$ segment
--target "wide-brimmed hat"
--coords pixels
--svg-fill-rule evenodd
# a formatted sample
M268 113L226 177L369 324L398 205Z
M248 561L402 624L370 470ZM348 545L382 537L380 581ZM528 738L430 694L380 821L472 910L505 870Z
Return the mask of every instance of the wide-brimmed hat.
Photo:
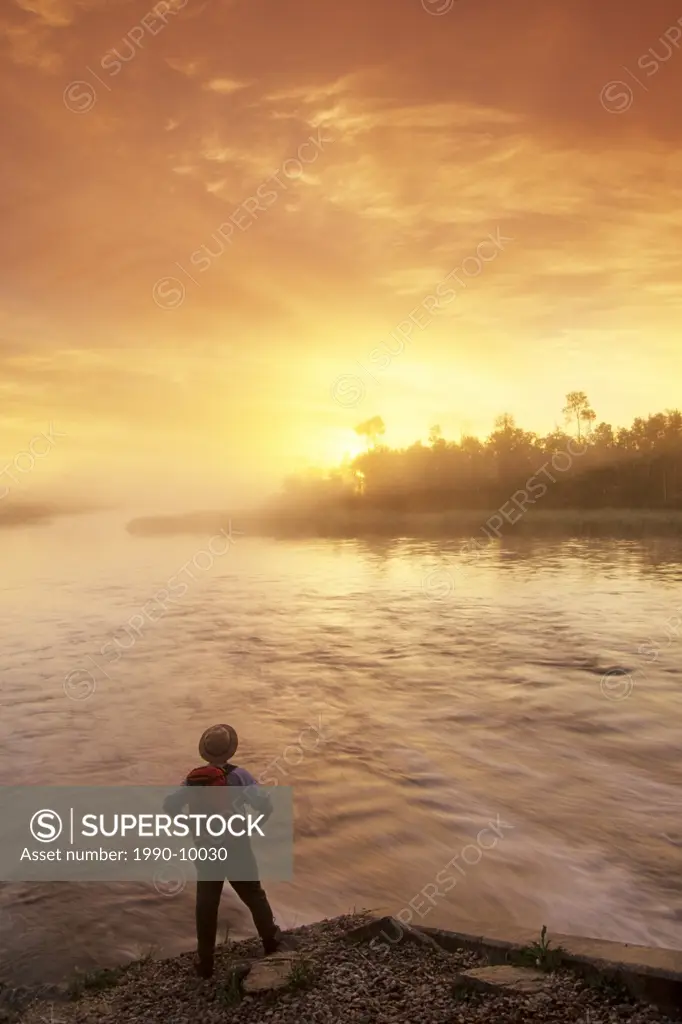
M211 764L221 766L228 762L237 750L238 744L238 737L236 732L229 724L218 724L209 728L203 733L199 742L199 753L202 759Z

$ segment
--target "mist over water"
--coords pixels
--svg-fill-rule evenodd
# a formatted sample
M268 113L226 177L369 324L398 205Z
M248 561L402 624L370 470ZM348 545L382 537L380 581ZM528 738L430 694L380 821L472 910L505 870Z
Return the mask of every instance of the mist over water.
M501 540L475 561L460 556L461 542L268 541L239 535L223 555L191 561L208 540L193 536L143 538L127 535L121 513L107 512L2 531L0 781L4 784L172 784L198 763L197 737L213 721L231 721L241 736L236 762L294 788L296 815L296 877L266 886L281 924L291 926L364 906L398 911L412 903L415 922L445 926L470 922L507 923L631 942L682 948L681 825L682 768L679 762L682 644L668 624L681 608L682 542ZM146 884L0 885L0 956L3 978L19 981L58 980L73 968L115 963L151 948L169 955L193 945L193 886L167 897ZM190 563L186 592L152 621L142 609ZM226 890L220 917L235 937L251 933L251 922L234 896ZM456 881L431 907L420 892L441 874ZM494 848L476 855L480 831L502 821ZM660 649L654 662L637 651L654 640ZM114 664L101 653L112 641L121 656ZM136 634L128 624L135 615L144 617Z

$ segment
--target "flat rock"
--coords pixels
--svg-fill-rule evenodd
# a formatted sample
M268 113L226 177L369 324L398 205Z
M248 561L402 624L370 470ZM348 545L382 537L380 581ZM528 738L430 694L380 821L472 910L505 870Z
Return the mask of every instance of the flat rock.
M540 992L546 988L548 981L548 975L537 970L509 965L498 965L472 969L458 974L455 981L455 991L466 990L497 994L510 993L528 995Z
M243 983L243 990L247 995L265 991L280 989L288 984L291 976L296 953L290 952L281 952L272 954L264 959L254 963Z

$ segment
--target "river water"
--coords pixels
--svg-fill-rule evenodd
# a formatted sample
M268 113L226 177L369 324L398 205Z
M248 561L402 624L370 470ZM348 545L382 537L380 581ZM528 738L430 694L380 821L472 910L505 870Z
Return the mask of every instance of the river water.
M364 907L398 911L411 905L415 923L450 926L471 922L506 923L623 941L682 948L682 767L679 754L682 705L682 542L676 541L538 541L502 539L474 558L460 553L461 542L271 541L236 535L207 556L206 541L192 536L142 538L126 535L121 516L106 513L2 532L0 784L173 784L197 764L197 739L207 724L229 720L242 737L236 762L294 789L296 822L295 879L267 885L277 917L288 927ZM150 884L0 884L0 978L15 983L58 980L73 969L113 964L152 949L168 956L193 944L193 887L168 896ZM126 625L173 576L187 582L187 591L161 614L142 613L136 634ZM234 895L225 893L220 922L237 938L251 933L251 923Z

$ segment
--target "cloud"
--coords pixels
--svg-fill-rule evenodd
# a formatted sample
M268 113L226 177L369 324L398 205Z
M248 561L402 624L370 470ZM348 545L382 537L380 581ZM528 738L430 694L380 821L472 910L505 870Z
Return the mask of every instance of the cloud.
M252 83L246 82L242 82L227 78L213 78L204 83L203 88L208 91L210 91L224 95L228 95L239 91L248 87Z
M0 40L4 40L7 47L9 59L14 64L29 68L33 68L48 74L58 72L64 63L61 54L47 43L51 35L42 23L33 26L10 24L5 21L0 21Z
M264 98L265 102L275 105L282 102L299 101L304 104L317 105L327 101L331 98L358 90L367 76L357 73L353 73L331 81L282 88L269 93Z
M52 27L62 27L70 25L73 21L78 4L76 0L15 0L16 6L24 11L35 15L45 24Z
M258 4L190 3L159 35L150 34L114 77L96 63L152 5L23 0L5 6L0 35L5 52L0 84L8 98L0 185L5 213L0 267L5 285L0 324L3 402L14 427L68 412L80 426L72 445L114 453L138 433L151 448L177 434L244 437L245 460L270 450L272 463L298 455L325 415L330 421L345 414L330 406L325 374L348 372L497 227L514 242L460 290L456 301L421 334L377 392L378 409L409 409L409 382L418 381L421 407L428 406L430 381L439 410L454 379L487 383L493 404L506 392L538 394L529 404L529 428L546 392L538 382L542 374L584 374L576 389L600 382L598 365L626 365L649 386L673 389L682 365L673 343L682 305L679 233L682 223L682 153L674 95L682 73L682 56L675 53L622 117L610 116L599 103L600 89L673 23L657 0L639 18L620 10L615 33L601 7L577 0L569 15L532 0L496 6L496 32L478 4L458 4L446 18L430 18L417 2L329 5L293 0L293 8L270 7L265 22ZM193 282L189 255L212 240L213 233L320 128L329 141L302 175L283 179L285 187ZM87 114L74 114L62 102L69 81L88 77L90 68L97 101ZM187 294L177 311L160 311L151 290L163 275L181 277ZM463 417L479 423L482 413L470 391L456 397ZM638 397L621 389L621 421Z
M16 7L29 14L35 15L42 23L50 27L59 29L72 25L78 18L79 14L98 11L102 12L108 7L109 9L126 6L130 0L13 0Z
M166 57L166 62L169 67L183 76L191 79L196 78L201 74L203 63L200 59L193 59L173 57Z

